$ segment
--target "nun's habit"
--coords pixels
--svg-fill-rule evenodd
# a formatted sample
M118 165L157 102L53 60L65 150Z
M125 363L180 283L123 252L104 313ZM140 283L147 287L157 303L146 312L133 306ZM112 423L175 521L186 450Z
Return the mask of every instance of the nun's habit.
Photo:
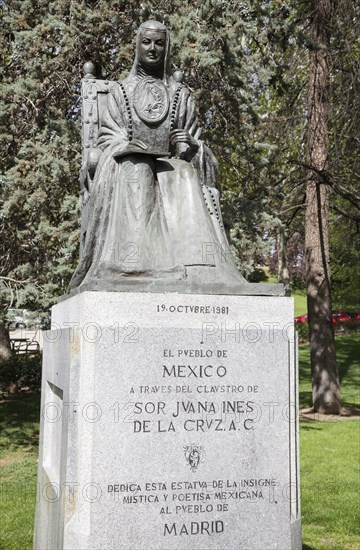
M109 95L108 108L102 120L97 145L101 153L90 192L89 217L79 265L70 283L72 289L120 290L131 281L140 287L165 289L169 282L171 288L180 280L185 283L207 286L214 283L236 285L246 283L238 271L229 249L222 223L217 185L217 163L211 151L199 140L200 130L193 100L187 87L169 74L169 34L164 26L153 21L142 25L138 31L135 61L128 77L122 82L114 83ZM148 24L153 28L155 23L166 37L165 59L161 75L153 73L142 66L139 57L141 34ZM173 129L186 129L199 143L199 150L191 162L180 159L188 146L184 143L169 155L169 135ZM144 152L130 146L133 139L140 139L147 148Z

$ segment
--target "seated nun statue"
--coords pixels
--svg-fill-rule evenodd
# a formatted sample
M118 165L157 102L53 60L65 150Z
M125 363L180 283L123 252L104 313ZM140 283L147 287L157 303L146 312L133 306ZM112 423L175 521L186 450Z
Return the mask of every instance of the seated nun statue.
M229 248L222 221L219 202L217 161L209 148L199 139L200 129L194 102L187 87L182 82L182 72L170 73L170 40L167 28L159 22L149 21L140 26L137 35L135 60L126 80L114 83L108 95L107 107L101 119L95 153L96 165L90 192L86 232L79 264L71 280L70 288L81 290L120 290L135 289L153 291L207 292L214 287L218 292L225 286L234 289L248 284L239 272Z

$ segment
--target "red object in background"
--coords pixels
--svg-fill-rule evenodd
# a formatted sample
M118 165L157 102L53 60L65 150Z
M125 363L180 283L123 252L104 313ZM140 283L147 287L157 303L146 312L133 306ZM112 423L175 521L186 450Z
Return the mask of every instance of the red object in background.
M347 312L347 316L348 314L349 316L352 321L360 321L360 312Z
M351 318L347 312L340 310L333 310L332 313L332 322L335 327L338 323L345 323L351 320Z
M305 314L294 318L295 326L298 324L303 324L307 322L308 322L308 316L309 315Z
M346 312L342 310L332 310L332 322L335 327L339 323L345 323L351 321L360 321L360 312ZM295 326L299 324L303 324L308 322L308 316L309 315L305 314L294 318Z

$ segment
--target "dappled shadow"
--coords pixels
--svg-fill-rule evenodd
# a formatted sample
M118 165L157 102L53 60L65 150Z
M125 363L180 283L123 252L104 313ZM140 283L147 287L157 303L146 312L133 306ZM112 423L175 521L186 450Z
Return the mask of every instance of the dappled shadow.
M359 337L354 335L350 336L345 336L336 338L337 360L340 382L340 388L343 388L343 404L346 407L354 410L360 406L360 366L359 362L360 352L360 345ZM348 399L344 399L347 394L347 387L349 391Z
M307 545L308 544L303 544L302 546L302 550L315 550L315 547Z
M310 407L312 403L312 394L311 390L307 391L300 391L299 394L299 400L300 406L301 408Z
M40 416L40 395L32 395L24 397L15 397L11 399L0 402L0 450L11 447L20 447L27 451L33 451L38 445L39 433L39 429L38 425Z
M338 335L335 340L337 357L337 363L339 374L341 392L341 385L355 388L360 386L360 366L356 369L356 363L360 354L359 338L354 335ZM312 405L311 371L310 364L310 355L307 347L301 346L299 357L299 377L300 381L309 381L307 389L304 389L304 384L299 392L300 408L311 407ZM359 392L359 400L355 401L344 400L343 405L348 408L355 410L359 407L360 397L360 390ZM354 415L358 414L355 411Z
M348 407L347 408L342 410L341 417L346 418L355 418L360 417L360 410L357 405L356 406L352 406Z
M338 364L339 375L340 379L340 384L344 378L348 376L348 372L351 366L354 366L354 361L360 356L359 349L359 343L358 339L350 336L336 337L336 344Z
M312 406L312 397L311 378L310 357L308 348L302 348L299 354L299 380L302 381L309 380L308 389L303 389L299 391L299 399L300 407L303 408Z
M303 431L322 430L322 428L321 423L308 419L301 419L301 424L300 422L301 430Z
M300 420L305 421L314 422L337 422L347 420L360 420L360 407L341 407L341 413L333 415L316 412L314 411L313 406L309 408L304 408L300 409Z

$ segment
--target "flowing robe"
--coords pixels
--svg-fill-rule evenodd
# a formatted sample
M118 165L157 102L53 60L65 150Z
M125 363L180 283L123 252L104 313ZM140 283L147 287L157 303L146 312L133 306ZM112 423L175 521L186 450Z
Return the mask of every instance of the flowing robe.
M88 288L118 289L130 278L139 282L163 279L210 283L215 281L221 283L244 284L244 280L238 271L229 249L222 223L217 191L215 184L216 162L209 149L202 143L194 161L189 163L179 158L159 158L160 154L150 154L154 151L169 151L169 136L171 129L184 129L197 139L200 133L194 102L187 88L178 84L171 76L168 81L169 109L164 119L158 124L147 124L137 116L133 94L140 77L127 78L122 84L115 84L109 96L108 107L101 124L97 146L102 151L90 191L89 215L82 255L69 287L74 288L84 285ZM149 146L146 153L129 150L129 128L133 136L142 140ZM176 152L179 156L188 147L181 145Z

